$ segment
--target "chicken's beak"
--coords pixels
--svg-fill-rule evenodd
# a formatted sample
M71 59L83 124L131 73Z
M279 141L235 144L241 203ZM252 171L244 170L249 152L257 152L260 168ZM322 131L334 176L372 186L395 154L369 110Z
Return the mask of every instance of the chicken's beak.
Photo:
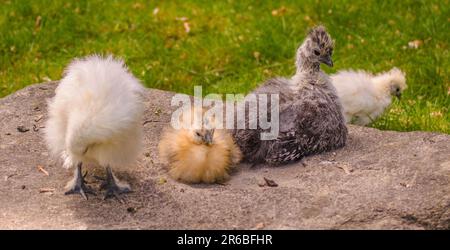
M206 144L207 146L208 144L208 146L212 144L212 139L213 139L211 134L209 133L208 132L205 136L204 140Z
M401 100L401 98L402 94L399 92L395 94L398 99Z
M333 63L332 59L330 55L326 55L326 56L321 57L319 61L322 63L323 63L329 66L329 67L333 67Z

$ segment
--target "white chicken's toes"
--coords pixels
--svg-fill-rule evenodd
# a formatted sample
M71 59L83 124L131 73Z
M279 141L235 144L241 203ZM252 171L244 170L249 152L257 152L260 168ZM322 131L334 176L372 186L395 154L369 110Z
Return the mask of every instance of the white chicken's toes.
M104 197L104 200L109 199L107 198L115 197L119 202L123 203L123 201L120 197L121 194L132 192L130 186L126 183L122 182L113 174L112 170L109 166L107 167L106 168L106 180L101 184L100 189L105 189L106 193Z
M85 175L83 177L81 169L82 167L82 163L79 163L77 167L74 172L74 175L73 179L68 182L66 186L67 191L64 193L65 195L76 194L80 194L84 199L88 200L88 198L87 194L97 195L96 194L90 187L86 185L86 183L84 179Z

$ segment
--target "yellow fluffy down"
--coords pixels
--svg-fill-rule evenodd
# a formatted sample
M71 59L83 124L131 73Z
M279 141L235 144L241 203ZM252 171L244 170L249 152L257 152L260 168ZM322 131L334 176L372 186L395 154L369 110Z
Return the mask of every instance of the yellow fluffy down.
M241 153L239 149L235 144L231 136L226 131L220 130L215 131L213 139L213 143L209 146L202 144L198 144L193 141L191 135L192 131L181 129L179 130L169 129L164 132L159 145L159 149L161 160L168 165L171 177L177 180L188 183L206 183L223 182L229 178L229 173L230 168L241 160Z

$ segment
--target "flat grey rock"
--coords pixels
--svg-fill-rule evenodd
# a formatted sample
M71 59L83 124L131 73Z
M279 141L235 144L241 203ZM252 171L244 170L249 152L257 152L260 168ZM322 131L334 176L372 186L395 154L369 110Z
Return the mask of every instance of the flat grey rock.
M146 98L146 112L143 122L145 130L145 151L140 158L136 167L118 175L131 183L135 191L126 197L126 204L121 204L113 199L102 201L102 192L87 201L76 195L70 196L63 195L64 184L71 178L72 170L63 169L60 162L49 157L43 138L42 128L46 119L46 100L54 95L55 83L32 85L0 100L0 228L5 229L217 229L250 229L254 228L281 229L450 229L450 135L436 133L418 132L402 133L355 126L349 126L349 145L339 150L306 158L300 163L275 168L264 166L253 168L241 164L224 185L186 185L170 179L165 168L158 161L157 145L162 128L167 125L170 118L170 98L173 93L149 89ZM87 179L96 190L100 184L92 175L104 175L103 170L90 168ZM265 177L276 182L278 187L260 186ZM39 165L46 170L48 176L38 169Z

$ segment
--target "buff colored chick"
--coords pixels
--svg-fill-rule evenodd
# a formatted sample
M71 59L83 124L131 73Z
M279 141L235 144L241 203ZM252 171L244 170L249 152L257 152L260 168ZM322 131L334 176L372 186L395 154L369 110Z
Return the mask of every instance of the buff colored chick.
M215 126L208 127L203 125L200 129L195 127L176 129L169 127L164 131L159 146L160 159L168 166L170 176L177 180L188 183L208 183L223 182L229 178L229 172L233 166L239 163L242 157L241 152L234 142L231 136L226 130L220 129L215 129ZM195 115L199 115L198 111Z

